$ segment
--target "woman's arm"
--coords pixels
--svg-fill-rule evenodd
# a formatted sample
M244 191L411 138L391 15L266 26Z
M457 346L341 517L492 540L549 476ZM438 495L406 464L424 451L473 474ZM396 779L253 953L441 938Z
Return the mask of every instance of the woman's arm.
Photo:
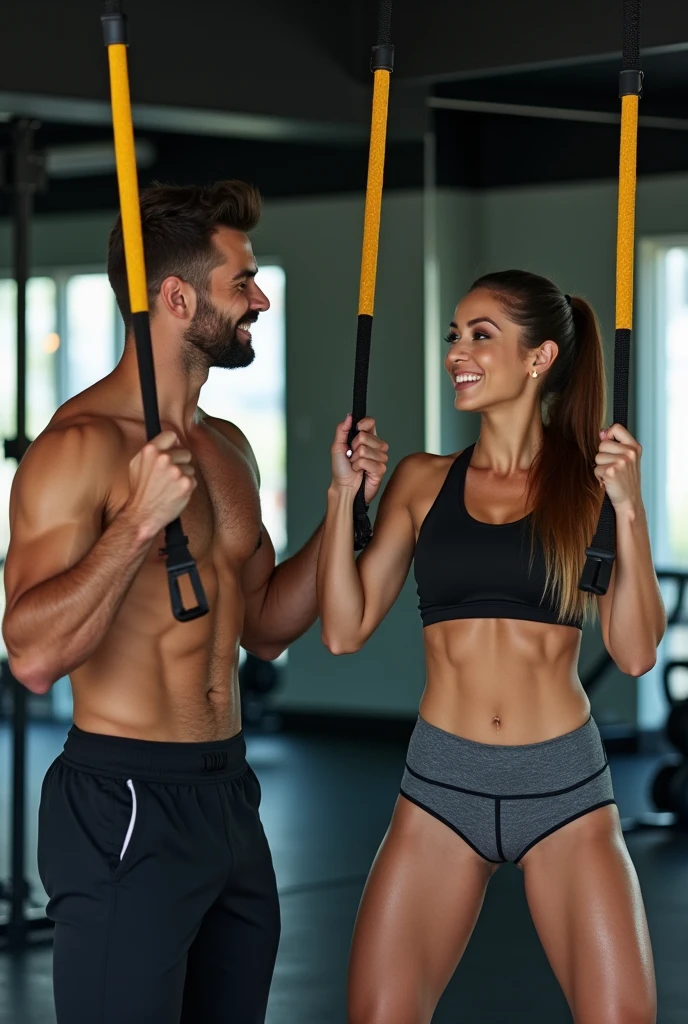
M647 673L656 663L656 651L666 629L666 614L653 562L647 520L641 496L640 479L641 447L626 429L616 424L600 434L602 439L597 457L596 475L606 489L616 513L616 559L608 593L598 599L603 638L608 652L622 671L636 677Z
M387 447L374 436L374 421L361 421L365 429L355 439L351 461L346 456L349 423L349 419L339 425L332 450L333 480L328 492L327 512L318 565L317 587L323 642L333 654L353 653L360 649L382 620L400 592L409 570L415 545L415 533L408 505L410 469L418 455L402 461L391 478L380 503L372 541L357 560L354 556L352 518L354 497L360 485L363 470L373 476L381 454L385 459Z

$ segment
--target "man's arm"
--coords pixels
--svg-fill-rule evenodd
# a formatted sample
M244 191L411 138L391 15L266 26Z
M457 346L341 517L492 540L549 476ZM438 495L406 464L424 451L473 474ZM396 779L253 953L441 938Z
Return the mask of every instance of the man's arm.
M104 532L101 523L115 467L121 456L121 440L111 423L94 426L71 426L46 432L30 448L15 476L10 505L11 539L5 567L7 606L2 630L14 676L34 692L47 692L54 681L82 664L96 649L114 619L160 527L160 513L174 512L180 500L170 509L170 491L191 493L194 485L189 471L174 462L180 449L170 451L176 440L172 434L162 434L132 461L132 492L129 502ZM150 513L154 500L159 506L157 517ZM178 457L183 464L186 452Z
M264 660L274 660L295 640L305 633L317 619L316 574L318 557L323 528L321 523L307 544L297 553L276 567L274 547L266 529L261 529L261 546L243 567L242 586L245 601L245 617L241 643L244 648ZM241 430L233 424L215 417L205 416L208 423L241 451L253 470L258 487L260 483L259 469L251 445Z
M306 632L318 617L316 589L316 571L323 528L322 524L302 549L276 567L274 547L267 532L263 527L261 547L245 565L242 580L246 606L242 646L264 660L274 660L294 641Z

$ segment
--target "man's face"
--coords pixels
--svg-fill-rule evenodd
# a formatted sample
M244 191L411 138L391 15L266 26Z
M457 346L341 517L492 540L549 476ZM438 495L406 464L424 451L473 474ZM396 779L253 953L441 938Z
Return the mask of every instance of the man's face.
M269 309L270 302L254 281L257 269L249 239L242 232L222 226L213 237L214 245L224 259L223 263L210 272L208 290L204 293L197 293L196 311L184 334L186 342L202 353L211 367L234 368L250 365L255 356L251 341L251 327L260 313Z

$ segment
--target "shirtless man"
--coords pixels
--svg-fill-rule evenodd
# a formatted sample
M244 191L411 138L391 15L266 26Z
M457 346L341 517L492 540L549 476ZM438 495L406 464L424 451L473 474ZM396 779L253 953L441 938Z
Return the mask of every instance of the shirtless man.
M241 728L237 669L240 644L264 659L274 659L316 619L315 580L320 528L301 551L276 568L272 543L261 523L257 467L249 443L235 425L204 415L196 403L210 366L241 367L253 361L250 326L270 304L255 281L257 269L247 234L260 218L260 198L253 188L240 182L221 182L209 188L153 187L142 195L142 212L162 434L146 444L119 220L110 237L107 271L128 331L123 359L109 376L64 405L29 450L16 475L11 501L11 541L5 569L7 608L3 631L13 673L31 692L44 693L66 673L72 681L75 725L43 785L39 827L39 870L49 898L48 915L55 921L54 982L58 1024L259 1024L264 1018L279 936L279 907L270 853L259 818L260 786L246 760ZM210 615L180 625L172 616L163 557L164 526L180 515L210 604ZM368 499L377 491L385 467L370 467Z

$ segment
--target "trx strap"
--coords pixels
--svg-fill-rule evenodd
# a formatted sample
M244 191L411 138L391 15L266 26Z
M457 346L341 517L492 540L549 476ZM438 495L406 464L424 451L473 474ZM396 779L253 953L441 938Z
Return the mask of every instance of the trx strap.
M639 101L642 92L643 74L640 69L640 28L641 0L624 0L623 59L619 88L622 105L618 209L616 282L616 329L615 334L613 420L626 428L628 417L629 370L633 307L634 236L637 163L637 140ZM616 526L615 513L611 501L605 493L596 533L586 553L587 557L579 585L581 590L598 595L607 593L615 558Z
M361 268L352 410L352 426L349 436L349 446L353 442L359 421L365 417L379 240L390 80L394 64L394 48L391 42L391 24L392 0L379 0L377 42L371 52L371 70L374 75L374 84ZM365 495L365 474L354 502L354 550L360 550L368 544L372 535Z
M122 226L130 304L143 402L146 431L149 442L161 432L150 331L147 288L128 73L126 19L122 12L121 0L105 0L102 21L105 44L108 51L115 150ZM165 555L172 609L175 619L182 622L198 618L208 612L208 605L196 564L188 549L188 538L184 535L180 520L176 519L165 528L165 547L161 553ZM180 588L180 579L188 575L197 604L189 608L185 607Z

